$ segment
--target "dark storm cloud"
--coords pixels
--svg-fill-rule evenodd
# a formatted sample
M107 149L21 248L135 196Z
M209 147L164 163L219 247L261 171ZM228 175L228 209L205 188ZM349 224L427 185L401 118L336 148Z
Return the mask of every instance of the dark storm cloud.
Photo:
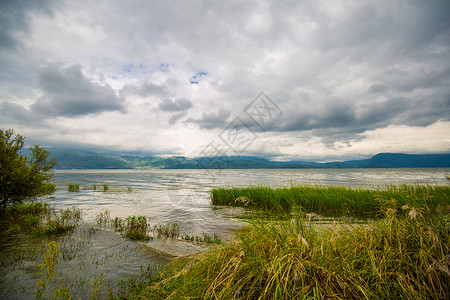
M199 128L204 129L224 129L228 124L231 114L228 110L221 109L216 113L213 112L209 113L202 113L201 117L197 119L191 118L185 121L188 123L193 123L199 126Z
M125 112L125 107L122 99L118 98L111 87L108 85L101 85L91 81L81 73L81 66L75 65L66 68L56 64L51 64L40 70L38 74L38 84L43 94L31 107L32 111L44 116L68 116L70 117L91 114L96 114L107 111L116 111Z
M188 99L184 98L181 98L176 100L168 99L165 100L159 104L158 108L163 111L170 112L175 112L186 111L193 107L193 106L192 102Z

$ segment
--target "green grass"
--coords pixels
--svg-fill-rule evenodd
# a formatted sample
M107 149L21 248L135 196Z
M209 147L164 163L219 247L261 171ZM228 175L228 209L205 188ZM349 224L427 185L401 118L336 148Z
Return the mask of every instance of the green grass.
M385 217L364 226L332 224L326 229L319 229L311 224L304 215L298 214L292 219L281 221L271 221L253 220L251 226L244 227L233 241L202 254L176 260L165 267L161 280L142 291L142 297L152 299L366 299L449 299L450 295L450 233L448 215L428 213L426 208L416 208L411 206L399 210L393 207L386 207L383 211Z
M147 218L144 216L130 216L122 220L120 217L115 217L111 222L116 232L120 233L125 237L131 240L136 240L147 241L151 239L148 233L149 226ZM108 217L109 219L109 212Z
M179 236L179 225L176 223L171 223L167 224L158 224L154 225L153 229L153 233L159 238L163 237L172 238L178 238Z
M79 192L80 187L79 184L77 184L69 183L68 186L68 191L71 192Z
M353 188L342 186L325 186L295 185L289 187L273 188L262 186L239 188L215 188L210 191L211 204L244 207L274 212L286 212L299 207L304 211L318 213L324 216L338 216L347 215L366 218L382 216L384 207L388 205L397 209L408 204L417 207L424 207L436 211L450 209L450 186L412 185L389 186L382 188L371 189L363 188Z

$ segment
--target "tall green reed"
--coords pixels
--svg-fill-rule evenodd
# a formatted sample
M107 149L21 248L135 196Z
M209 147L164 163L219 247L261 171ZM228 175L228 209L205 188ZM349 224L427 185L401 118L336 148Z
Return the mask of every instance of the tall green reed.
M244 207L275 212L288 212L298 207L307 212L315 212L327 216L337 216L348 215L366 218L383 216L383 206L386 200L395 199L396 209L408 204L433 210L450 210L450 186L416 185L391 185L381 188L371 189L359 187L353 188L342 186L327 186L293 185L287 187L273 188L261 186L238 188L215 188L210 191L211 204Z

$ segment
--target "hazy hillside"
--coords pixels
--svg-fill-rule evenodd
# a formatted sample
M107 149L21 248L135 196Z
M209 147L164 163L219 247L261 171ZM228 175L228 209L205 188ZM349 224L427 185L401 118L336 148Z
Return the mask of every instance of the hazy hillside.
M150 169L202 169L256 169L265 168L269 169L278 168L278 169L285 168L450 168L450 154L429 154L417 155L394 153L381 153L376 155L369 159L337 162L322 163L298 161L284 162L277 162L268 160L263 158L247 156L209 157L188 158L179 156L168 157L166 158L151 156L133 156L129 155L125 156L103 155L91 153L66 150L52 150L52 156L58 159L57 169L131 169L135 168Z

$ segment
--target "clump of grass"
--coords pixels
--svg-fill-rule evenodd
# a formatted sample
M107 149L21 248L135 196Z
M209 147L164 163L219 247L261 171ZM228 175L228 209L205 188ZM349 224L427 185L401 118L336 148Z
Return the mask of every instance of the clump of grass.
M47 221L41 229L41 233L47 235L62 234L73 230L81 219L81 210L76 208L61 210L60 214L56 215L52 218L48 219Z
M79 184L69 183L68 186L68 191L71 192L79 192L79 188L80 188Z
M132 192L132 187L131 186L127 186L126 188L128 193L129 191L129 193Z
M159 238L163 237L174 238L178 238L180 234L179 227L180 226L176 223L170 223L166 225L160 224L154 225L153 230L154 234Z
M201 295L205 299L302 299L306 298L325 299L450 299L450 238L450 231L447 217L441 214L427 214L426 208L417 208L410 205L399 209L391 207L383 211L384 217L365 226L357 226L332 224L329 229L319 231L307 221L306 216L298 215L292 220L270 221L253 220L253 224L242 229L234 241L197 256L175 260L166 267L161 281L143 290L142 295L149 298L195 298Z
M125 237L131 240L136 240L147 241L151 239L151 238L148 234L149 225L146 216L130 216L124 219L117 217L112 220L112 223L116 231L120 233Z
M105 227L105 229L110 221L110 211L108 210L103 211L105 212L101 212L98 214L96 216L97 225L101 226L100 227L100 228Z
M287 212L299 207L308 212L315 212L325 216L338 216L347 215L365 218L382 217L384 203L390 199L396 199L397 209L408 203L417 207L427 207L427 209L436 210L449 209L450 186L412 185L389 186L375 189L355 188L340 186L324 186L294 185L289 187L273 188L261 186L238 188L213 188L210 193L212 205L223 205L253 208L274 212Z
M190 236L188 235L182 236L183 241L184 240L196 242L212 244L221 244L222 242L221 237L218 235L217 234L209 235L203 232L202 236L194 235Z
M104 184L103 185L103 192L107 192L109 188L108 185Z

